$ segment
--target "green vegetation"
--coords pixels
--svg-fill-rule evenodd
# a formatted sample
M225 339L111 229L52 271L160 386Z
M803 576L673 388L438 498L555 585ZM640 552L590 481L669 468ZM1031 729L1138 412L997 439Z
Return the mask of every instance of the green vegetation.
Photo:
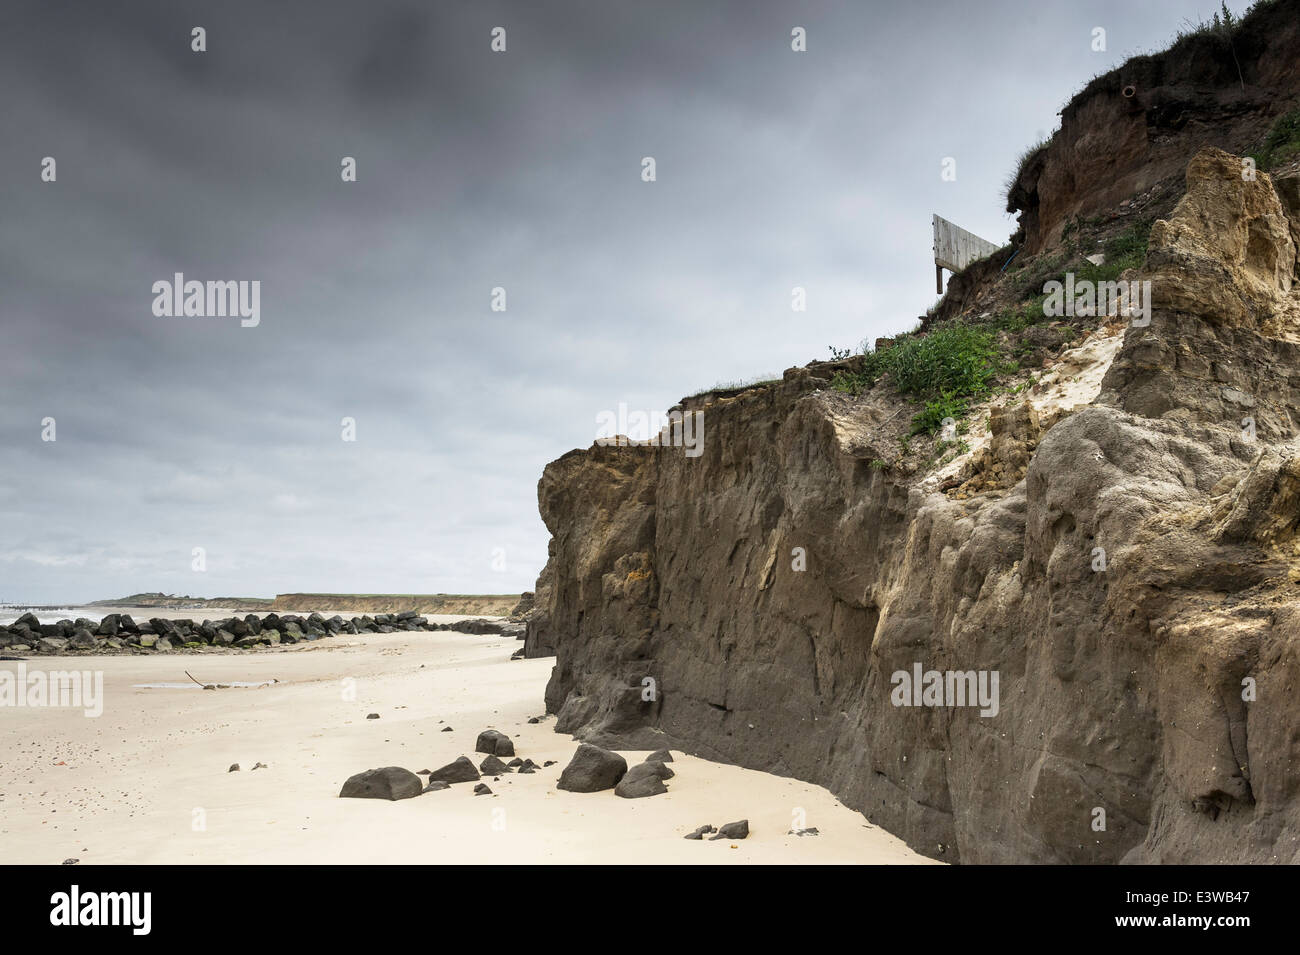
M1279 117L1274 124L1258 150L1251 155L1259 169L1267 171L1287 163L1300 156L1300 107Z
M872 387L884 374L889 374L895 388L901 393L920 399L924 409L913 418L910 434L931 434L938 430L945 418L961 418L967 411L969 402L991 395L993 379L1003 370L994 331L981 325L953 324L936 329L922 338L908 334L895 338L892 347L863 354L862 369L856 372L839 371L830 382L836 390L856 395Z
M697 398L711 393L720 392L739 391L747 388L756 387L777 383L782 380L781 375L760 375L750 379L719 382L710 388L704 389L686 397L691 398Z

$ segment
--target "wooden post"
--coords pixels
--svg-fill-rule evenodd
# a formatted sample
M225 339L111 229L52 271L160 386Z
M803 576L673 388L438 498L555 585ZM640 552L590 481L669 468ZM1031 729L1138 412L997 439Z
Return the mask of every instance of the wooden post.
M942 294L944 290L943 287L943 266L936 264L936 294Z

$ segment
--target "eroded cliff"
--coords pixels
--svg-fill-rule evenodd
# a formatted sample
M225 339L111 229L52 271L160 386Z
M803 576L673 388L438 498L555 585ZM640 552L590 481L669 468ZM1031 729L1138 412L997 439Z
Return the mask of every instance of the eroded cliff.
M932 444L932 458L905 453L911 404L882 382L853 395L831 385L852 361L790 369L779 383L688 400L682 410L704 412L704 454L688 458L680 449L595 446L550 463L539 484L540 511L554 538L528 626L528 653L557 655L545 700L559 731L622 748L666 746L820 783L924 853L962 862L1300 862L1300 446L1294 438L1300 418L1300 217L1296 173L1244 175L1242 158L1210 147L1192 156L1173 211L1153 224L1142 265L1123 279L1151 282L1149 317L1104 314L1034 352L1048 325L1022 330L1017 353L1034 355L1033 371L972 408L965 440ZM997 674L997 706L900 705L895 674L928 671Z

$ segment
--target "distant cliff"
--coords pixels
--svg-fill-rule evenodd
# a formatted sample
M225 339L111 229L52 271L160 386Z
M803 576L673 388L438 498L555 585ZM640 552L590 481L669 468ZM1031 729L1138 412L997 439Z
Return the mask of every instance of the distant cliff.
M459 595L443 594L421 595L373 594L322 594L296 593L277 595L270 609L277 611L308 612L326 610L357 613L392 613L411 611L423 614L466 614L480 616L505 616L510 614L520 600L520 594L492 595Z
M363 613L396 613L410 610L419 613L509 616L520 603L521 594L491 595L463 595L441 594L417 595L387 594L352 594L298 593L277 595L274 599L238 597L200 598L152 593L141 593L118 599L97 601L89 605L99 607L135 607L177 610L201 610L210 608L263 612L270 610L307 613L321 611Z

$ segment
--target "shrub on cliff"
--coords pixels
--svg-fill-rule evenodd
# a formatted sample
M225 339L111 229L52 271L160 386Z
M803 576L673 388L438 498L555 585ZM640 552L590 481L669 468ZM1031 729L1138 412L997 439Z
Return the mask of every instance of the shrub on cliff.
M1259 150L1251 155L1259 169L1270 170L1282 165L1300 156L1300 107L1279 117L1264 140Z
M965 413L969 399L981 399L991 393L993 381L1001 368L995 333L981 326L951 324L934 330L923 336L903 335L895 339L890 347L865 353L860 371L836 373L831 383L837 390L856 395L871 387L887 373L899 393L919 398L926 407L913 419L911 433L933 433L946 417L959 417Z

